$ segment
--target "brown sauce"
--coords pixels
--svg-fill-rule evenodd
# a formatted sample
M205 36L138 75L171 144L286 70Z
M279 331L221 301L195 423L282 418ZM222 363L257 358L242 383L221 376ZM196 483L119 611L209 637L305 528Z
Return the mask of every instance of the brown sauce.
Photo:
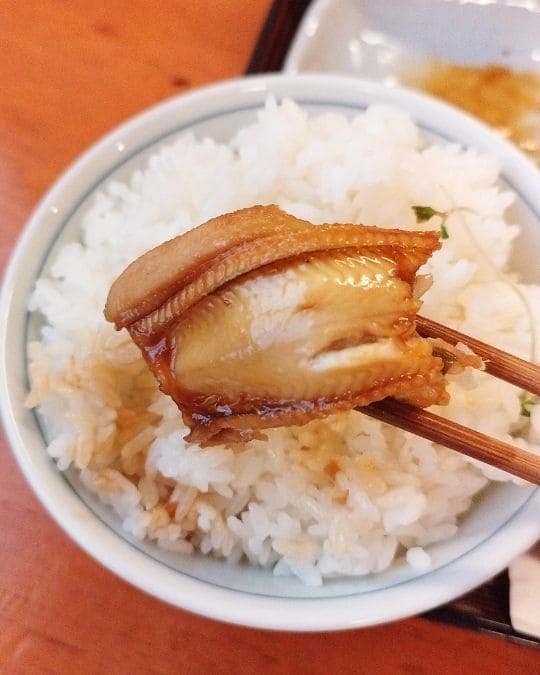
M440 62L433 62L429 66L403 78L405 83L420 88L429 93L467 111L495 128L540 162L540 76L529 72L517 72L501 66L468 67ZM531 113L535 113L538 117L534 119Z
M135 326L128 327L128 329L133 340L141 350L144 357L151 370L156 376L160 385L160 388L164 393L169 394L176 400L176 396L178 387L174 377L173 368L175 349L174 341L165 331L149 335L139 332Z

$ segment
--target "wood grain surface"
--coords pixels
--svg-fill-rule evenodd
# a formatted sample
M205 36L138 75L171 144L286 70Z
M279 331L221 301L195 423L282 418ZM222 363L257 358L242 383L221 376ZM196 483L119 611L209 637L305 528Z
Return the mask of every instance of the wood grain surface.
M532 673L540 664L539 651L487 636L418 619L370 629L328 634L273 633L230 626L185 613L153 599L119 580L76 547L49 517L28 488L4 439L0 434L0 673ZM37 200L60 173L86 147L117 124L154 103L198 85L238 75L245 70L271 0L157 0L111 0L101 3L85 0L1 0L0 11L0 271L4 267L11 250Z

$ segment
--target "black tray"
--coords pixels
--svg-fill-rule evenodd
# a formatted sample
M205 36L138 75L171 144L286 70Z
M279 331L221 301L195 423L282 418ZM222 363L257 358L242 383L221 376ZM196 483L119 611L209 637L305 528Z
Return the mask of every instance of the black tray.
M493 634L516 643L540 647L540 640L516 632L511 625L509 610L509 578L506 570L480 587L450 603L425 613L423 616L429 619ZM282 69L289 47L301 20L311 0L274 0L247 68L247 74L278 71Z

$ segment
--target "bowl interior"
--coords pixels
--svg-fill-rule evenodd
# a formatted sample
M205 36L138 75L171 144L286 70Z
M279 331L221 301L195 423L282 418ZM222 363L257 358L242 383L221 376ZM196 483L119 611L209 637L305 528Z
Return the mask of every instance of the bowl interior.
M540 27L540 13L537 3L491 1L485 2L466 2L442 0L409 0L406 12L402 11L402 0L316 0L310 7L290 49L285 66L287 70L349 73L368 78L395 80L409 67L437 59L467 66L487 66L495 64L514 69L540 73L538 38Z

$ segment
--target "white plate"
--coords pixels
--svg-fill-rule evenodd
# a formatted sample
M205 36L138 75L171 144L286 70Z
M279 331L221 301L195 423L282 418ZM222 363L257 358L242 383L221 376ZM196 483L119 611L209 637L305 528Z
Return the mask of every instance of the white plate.
M197 556L184 558L160 551L151 544L140 544L126 538L113 515L82 488L76 478L59 473L46 453L44 441L35 416L23 407L27 391L25 344L36 329L33 318L27 316L26 303L31 287L59 243L78 236L78 216L97 187L112 176L122 178L164 142L187 128L223 140L253 118L269 93L292 97L313 111L333 109L352 113L375 101L390 103L409 111L418 124L437 137L453 140L497 155L503 164L503 181L519 190L518 216L525 226L520 245L527 277L539 279L534 250L540 248L540 176L520 153L468 116L420 95L355 79L324 76L276 76L248 78L209 87L158 105L121 126L85 153L53 186L33 215L17 247L6 273L0 311L0 396L6 429L16 456L26 476L45 506L73 539L108 568L136 586L175 605L217 619L259 627L299 630L328 630L371 625L412 615L450 600L493 576L535 541L540 532L540 491L522 489L509 485L492 486L465 519L457 537L430 550L435 566L429 573L417 573L398 561L386 574L366 578L328 581L322 588L306 588L295 580L273 577L271 572L242 565L232 566L218 560Z
M285 63L285 72L313 71L356 74L362 77L378 79L389 84L395 83L397 74L407 62L414 62L425 57L434 57L464 65L477 66L496 64L515 69L540 73L540 3L535 0L408 0L315 0L310 6L293 41Z

